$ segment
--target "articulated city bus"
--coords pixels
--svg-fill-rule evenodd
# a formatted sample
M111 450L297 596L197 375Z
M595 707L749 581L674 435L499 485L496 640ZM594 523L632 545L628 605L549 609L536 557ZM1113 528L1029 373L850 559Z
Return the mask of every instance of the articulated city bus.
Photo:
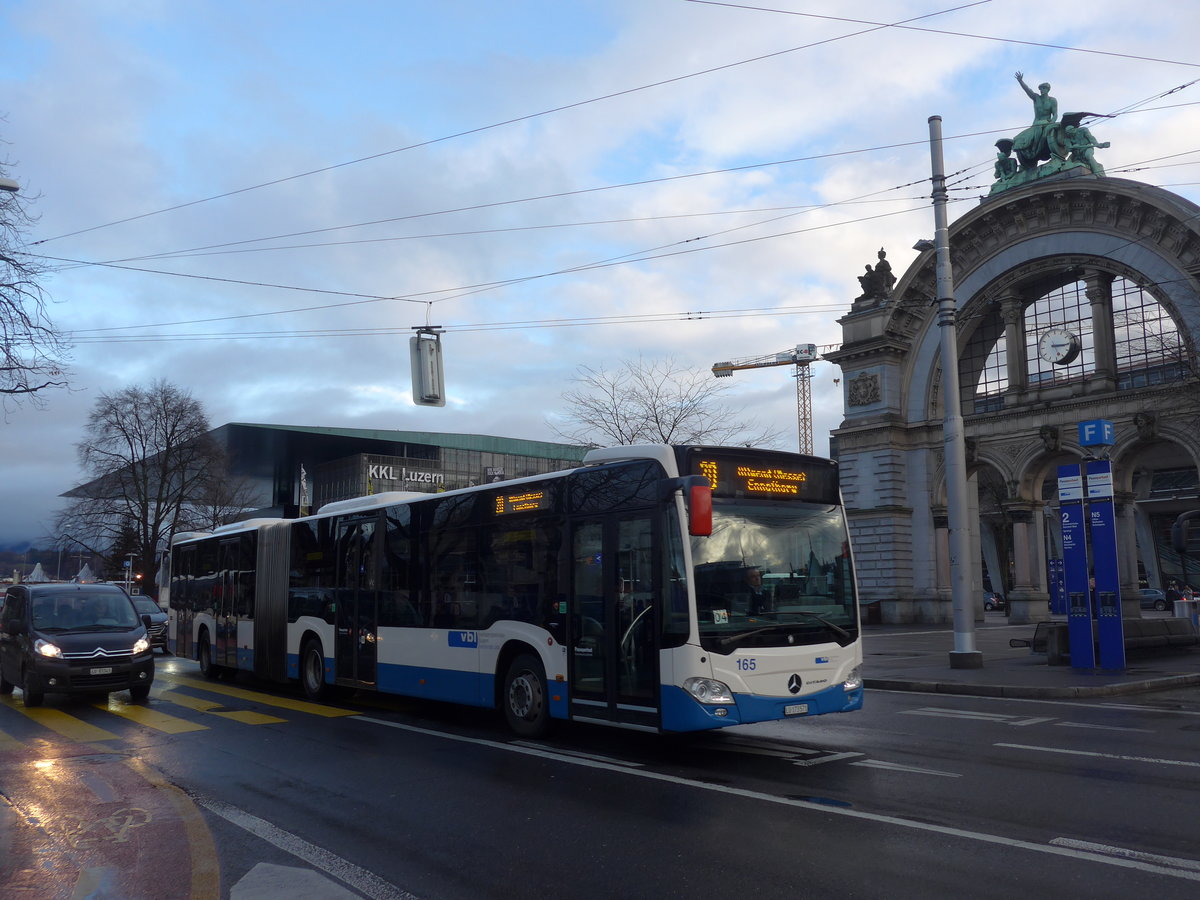
M303 519L249 520L206 533L177 535L171 545L169 594L170 634L175 653L198 660L206 677L240 669L274 681L298 680L313 700L340 686L500 709L517 734L540 736L553 720L586 721L659 732L681 732L859 709L862 704L862 651L855 579L836 463L824 459L743 448L653 445L592 450L577 469L436 494L396 492L331 503Z

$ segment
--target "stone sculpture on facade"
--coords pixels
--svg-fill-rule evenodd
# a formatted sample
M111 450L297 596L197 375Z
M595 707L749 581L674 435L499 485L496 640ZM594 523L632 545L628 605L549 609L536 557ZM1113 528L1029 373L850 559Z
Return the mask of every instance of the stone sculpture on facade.
M1109 142L1099 142L1082 123L1082 119L1105 117L1100 114L1084 112L1066 113L1059 119L1057 100L1049 94L1050 84L1042 83L1036 93L1025 83L1021 71L1014 74L1022 89L1033 100L1034 112L1033 123L1014 137L996 141L998 153L994 169L995 181L989 193L994 194L1043 178L1064 173L1104 176L1104 169L1094 158L1094 150L1110 147Z
M855 300L885 300L890 298L896 281L891 265L887 260L885 251L882 247L878 252L878 261L873 268L869 263L865 267L865 273L858 277L863 293Z

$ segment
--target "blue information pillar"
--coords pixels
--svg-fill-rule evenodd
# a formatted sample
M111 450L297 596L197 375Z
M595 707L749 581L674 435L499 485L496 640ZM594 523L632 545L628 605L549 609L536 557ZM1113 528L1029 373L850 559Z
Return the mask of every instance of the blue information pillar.
M1108 460L1097 460L1086 463L1091 546L1097 606L1097 632L1101 667L1105 669L1123 669L1126 663L1125 658L1122 617L1111 465Z
M1063 552L1063 574L1068 603L1067 607L1071 666L1077 668L1094 668L1095 662L1089 582L1083 479L1078 465L1058 466L1058 484Z

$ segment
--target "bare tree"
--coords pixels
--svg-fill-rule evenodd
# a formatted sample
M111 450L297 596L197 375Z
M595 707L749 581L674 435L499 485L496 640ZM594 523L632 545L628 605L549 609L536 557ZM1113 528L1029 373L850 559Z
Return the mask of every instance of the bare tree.
M113 394L101 394L89 418L84 439L76 446L87 480L64 495L73 500L56 519L57 532L102 547L119 541L122 528L133 522L138 530L136 551L144 562L155 559L157 551L175 531L195 527L189 519L195 512L191 505L212 494L214 484L224 478L226 459L209 433L209 421L200 403L188 393L162 380L147 387L130 387Z
M11 180L0 177L0 396L6 409L26 398L37 404L42 391L67 385L62 361L68 348L48 316L45 295L39 283L45 269L36 262L37 258L25 252L25 237L33 223L24 201Z
M772 447L780 441L780 432L743 417L721 401L729 386L714 379L710 371L691 369L670 358L648 362L642 358L624 361L615 371L583 366L572 380L578 386L562 394L567 406L561 427L551 421L550 426L562 439L587 446L650 443L704 443Z

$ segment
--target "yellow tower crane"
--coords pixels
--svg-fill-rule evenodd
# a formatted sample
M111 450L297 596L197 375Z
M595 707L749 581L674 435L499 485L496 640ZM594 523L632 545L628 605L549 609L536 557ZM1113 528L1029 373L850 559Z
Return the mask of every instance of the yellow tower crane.
M800 454L813 455L811 380L810 364L821 357L815 344L798 344L793 348L770 355L719 362L711 366L714 377L731 377L734 371L790 365L795 367L797 394L799 448Z

